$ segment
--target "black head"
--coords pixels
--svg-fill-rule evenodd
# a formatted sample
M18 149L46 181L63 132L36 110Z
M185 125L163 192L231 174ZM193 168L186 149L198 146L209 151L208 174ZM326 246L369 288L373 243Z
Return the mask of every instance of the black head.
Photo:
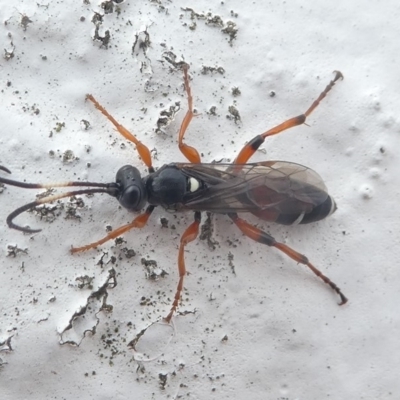
M116 182L119 188L118 192L116 196L122 206L127 209L131 211L139 211L143 208L147 201L147 194L146 189L139 172L137 168L129 165L125 165L119 169L116 175Z

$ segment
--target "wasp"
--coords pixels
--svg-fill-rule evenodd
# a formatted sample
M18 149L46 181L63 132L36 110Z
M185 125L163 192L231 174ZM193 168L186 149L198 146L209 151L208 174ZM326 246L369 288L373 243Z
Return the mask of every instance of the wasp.
M22 213L40 205L71 196L96 193L105 193L118 199L119 203L129 211L140 212L131 222L110 232L102 239L81 247L72 247L70 252L75 253L95 248L110 240L114 239L134 228L143 228L157 205L172 212L194 211L194 220L181 236L178 257L179 280L170 311L165 318L166 323L170 321L178 307L186 273L184 254L185 247L198 236L202 211L227 215L244 235L257 242L278 249L297 262L306 266L337 293L340 299L340 306L348 301L337 285L312 264L306 257L245 220L239 214L252 214L265 221L286 225L312 223L326 218L336 210L335 201L329 194L321 177L311 169L295 163L282 161L269 161L250 163L248 161L267 138L305 123L306 119L318 106L339 79L344 79L340 71L334 71L335 75L323 91L305 112L282 123L253 138L242 148L233 163L202 163L199 152L193 147L183 142L187 129L194 115L192 94L189 82L188 65L184 64L182 68L188 105L188 110L181 124L178 136L178 147L189 162L167 164L157 170L153 168L150 150L138 138L117 122L111 114L90 94L86 97L114 126L125 139L134 143L138 154L148 169L148 176L141 177L139 170L133 166L127 164L118 170L115 182L109 183L81 182L68 182L44 184L26 183L0 177L0 183L24 188L85 187L85 189L75 190L38 199L16 209L8 216L6 221L9 227L28 233L37 233L41 229L33 229L15 224L14 219ZM11 173L6 167L0 166L3 171Z

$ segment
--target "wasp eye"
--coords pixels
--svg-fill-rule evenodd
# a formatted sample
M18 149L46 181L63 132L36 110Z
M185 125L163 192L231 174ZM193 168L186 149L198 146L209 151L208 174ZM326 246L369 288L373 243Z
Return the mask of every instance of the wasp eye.
M142 202L142 193L140 189L137 185L133 184L133 185L127 187L121 194L119 198L119 201L122 206L127 209L132 210L138 210L141 208L140 205Z
M117 197L121 205L125 208L132 211L138 211L143 208L147 200L147 196L145 187L141 178L139 171L135 167L128 165L126 165L118 170L116 177L116 181L119 186L120 190L119 196Z

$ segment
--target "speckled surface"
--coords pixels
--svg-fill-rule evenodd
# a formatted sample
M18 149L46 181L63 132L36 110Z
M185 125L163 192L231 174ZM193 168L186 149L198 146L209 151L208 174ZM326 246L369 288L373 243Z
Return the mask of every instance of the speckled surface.
M53 3L43 5L22 0L0 6L1 47L5 49L0 60L0 163L12 171L11 179L41 182L80 180L111 182L120 166L129 163L146 172L132 145L118 135L108 121L84 98L91 92L114 116L152 150L155 166L184 159L177 147L177 133L187 105L181 73L172 69L165 56L189 63L195 108L200 115L193 120L185 139L202 153L203 161L232 160L242 146L255 135L304 111L333 77L332 70L340 70L346 78L337 84L304 125L267 140L253 160L275 159L298 162L319 172L338 204L338 211L328 219L308 226L282 227L271 224L258 225L305 255L338 285L349 298L349 304L339 308L336 295L308 271L275 250L250 241L224 216L213 217L211 243L200 239L188 245L185 255L189 274L185 280L182 306L171 327L157 322L168 313L178 280L177 259L180 236L194 217L156 210L146 228L124 234L122 243L113 242L83 254L71 255L68 248L90 243L105 235L107 225L115 228L128 222L134 217L105 195L83 198L83 206L68 202L50 208L45 216L26 213L17 218L18 223L43 229L39 234L29 235L7 229L6 216L16 208L35 199L36 192L8 186L0 194L1 283L0 288L0 389L2 399L132 399L379 399L396 399L400 397L399 294L399 150L400 140L398 48L400 6L394 1L312 3L306 2L173 1L141 2L125 1L107 15L97 2ZM115 271L117 286L107 288L108 297L89 298L110 277L110 270ZM178 101L181 109L169 124L156 129L162 110L178 110ZM127 345L148 327L138 342L136 355ZM87 304L87 311L67 329L73 316ZM228 111L234 105L241 119L237 122ZM230 34L234 25L238 30L235 38ZM142 52L148 38L151 46ZM80 346L59 343L70 341Z

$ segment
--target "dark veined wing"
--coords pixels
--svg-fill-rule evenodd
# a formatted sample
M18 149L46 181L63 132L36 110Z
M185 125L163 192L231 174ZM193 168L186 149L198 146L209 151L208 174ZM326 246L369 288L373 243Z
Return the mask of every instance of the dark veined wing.
M187 176L194 178L204 184L200 189L186 196L180 209L209 211L217 213L242 212L251 212L256 214L260 211L279 213L301 214L308 213L321 204L328 198L327 188L319 175L312 170L299 164L281 161L268 161L264 162L240 165L226 164L194 164L176 163L177 167L183 171ZM264 219L271 220L268 216Z

